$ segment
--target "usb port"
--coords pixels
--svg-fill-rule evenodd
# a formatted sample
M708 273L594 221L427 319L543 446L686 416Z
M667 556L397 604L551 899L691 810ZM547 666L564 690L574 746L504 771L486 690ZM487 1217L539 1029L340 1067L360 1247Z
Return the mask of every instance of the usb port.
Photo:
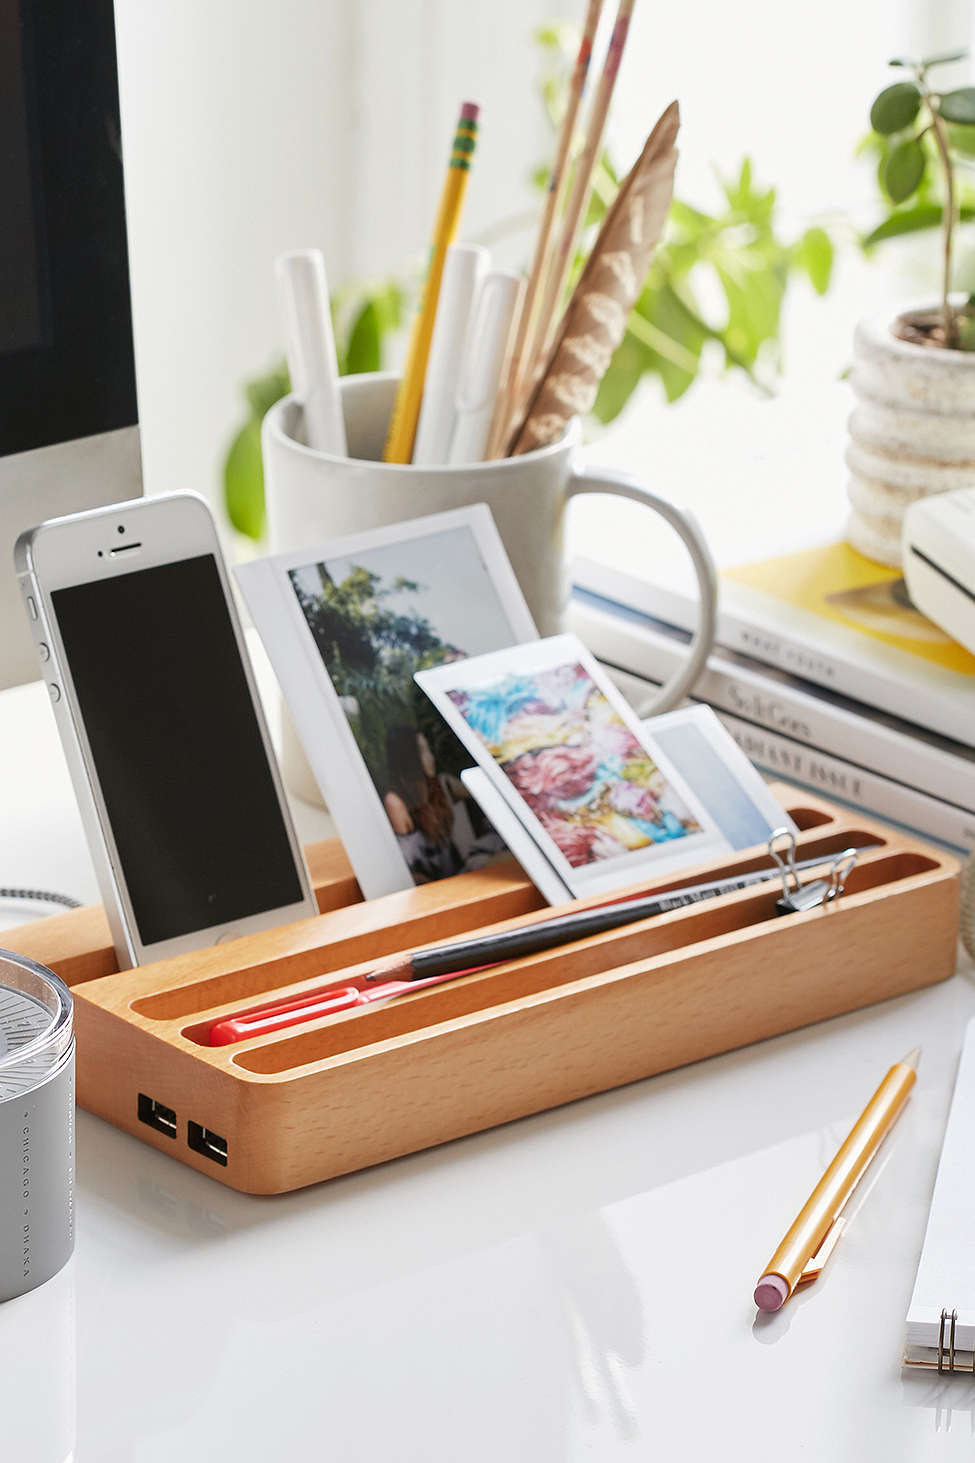
M187 1137L189 1148L223 1166L227 1164L228 1143L225 1138L193 1121L189 1121Z
M169 1137L175 1139L177 1135L177 1119L175 1111L156 1100L142 1093L138 1093L138 1121Z

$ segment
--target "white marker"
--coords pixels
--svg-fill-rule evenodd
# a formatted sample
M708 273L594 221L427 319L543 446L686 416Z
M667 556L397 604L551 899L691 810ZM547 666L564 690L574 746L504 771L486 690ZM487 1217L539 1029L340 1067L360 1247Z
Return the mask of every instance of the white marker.
M524 284L522 275L506 270L492 270L485 275L479 287L472 314L456 394L456 422L449 455L451 465L485 460L498 391L507 356L510 335Z
M455 421L455 399L459 374L479 276L487 269L491 257L486 249L474 245L452 244L447 249L412 461L416 465L439 465L447 462Z
M298 250L280 255L275 263L285 320L288 363L294 396L302 404L307 445L317 450L344 457L347 453L344 419L338 382L338 369L323 255L320 250Z

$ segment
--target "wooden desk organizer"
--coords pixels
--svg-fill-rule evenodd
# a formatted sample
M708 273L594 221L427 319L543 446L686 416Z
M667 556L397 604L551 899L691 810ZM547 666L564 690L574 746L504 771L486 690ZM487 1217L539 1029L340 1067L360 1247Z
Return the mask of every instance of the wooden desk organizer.
M939 981L954 972L960 866L945 853L789 787L777 792L800 828L797 858L833 854L849 844L882 846L862 854L839 901L807 913L776 917L777 883L746 889L411 995L231 1046L205 1046L211 1024L238 1008L320 987L340 972L356 984L377 957L508 921L541 908L538 894L512 861L363 904L339 844L320 844L306 850L323 913L310 920L118 974L101 909L82 909L4 933L0 943L50 965L75 989L79 1096L82 1106L226 1185L255 1194L283 1192L434 1145ZM686 870L648 887L663 888L765 866L767 853L758 849Z

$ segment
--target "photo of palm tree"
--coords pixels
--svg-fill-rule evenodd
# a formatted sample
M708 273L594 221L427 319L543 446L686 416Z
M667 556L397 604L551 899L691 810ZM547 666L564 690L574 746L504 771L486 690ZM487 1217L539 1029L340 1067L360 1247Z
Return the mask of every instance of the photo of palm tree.
M289 578L302 613L415 882L419 884L482 866L505 847L465 789L459 775L473 760L413 680L414 672L513 644L509 620L473 535L465 526L290 569Z

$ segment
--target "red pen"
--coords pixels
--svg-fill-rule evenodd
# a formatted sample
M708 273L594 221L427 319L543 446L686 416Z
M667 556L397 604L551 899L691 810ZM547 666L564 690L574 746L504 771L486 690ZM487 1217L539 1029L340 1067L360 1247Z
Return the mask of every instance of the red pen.
M367 1005L457 978L459 972L413 981L391 981L361 989L354 986L333 987L316 993L305 993L282 1002L253 1009L219 1021L210 1029L209 1042L210 1046L220 1046L271 1033L325 1016Z

